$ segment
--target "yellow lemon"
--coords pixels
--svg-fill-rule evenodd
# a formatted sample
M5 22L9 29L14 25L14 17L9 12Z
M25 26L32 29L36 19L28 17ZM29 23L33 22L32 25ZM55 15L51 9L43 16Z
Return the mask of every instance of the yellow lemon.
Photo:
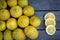
M7 30L4 31L4 40L13 40L11 33L13 33L11 31L7 29Z
M0 21L0 31L4 31L6 28L6 23L4 21Z
M21 39L15 39L17 40L21 40ZM22 40L25 40L23 38Z
M9 20L8 18L7 24L7 28L11 30L13 30L17 28L17 23L16 19L12 18L10 18Z
M6 20L10 18L10 15L8 10L6 9L1 9L0 12L0 20Z
M46 28L46 33L49 35L54 35L56 31L56 29L54 25L48 25Z
M35 27L37 27L41 24L41 20L36 16L34 16L30 18L30 24L34 26Z
M28 5L28 0L18 0L18 5L22 7L22 8Z
M2 0L0 0L0 9L6 8L7 6L7 5L6 1Z
M27 37L29 37L31 39L36 39L38 37L38 33L37 29L32 26L27 26L24 30L25 33Z
M22 14L22 8L18 6L15 6L10 9L11 16L17 18L21 16Z
M29 25L29 17L22 15L24 16L20 16L18 20L18 23L19 27L24 28Z
M48 18L47 20L46 18L45 24L46 26L50 25L54 25L55 26L56 25L56 21L54 19L50 18Z
M24 15L28 16L32 16L34 13L34 8L31 6L27 6L25 7L24 7L23 11Z
M44 17L45 20L49 18L55 19L55 17L54 13L50 12L48 12Z
M21 31L23 30L18 28L14 30L12 34L13 38L17 40L25 40L26 38L23 31Z
M9 7L12 7L17 5L17 0L7 0L7 3Z
M3 40L3 34L4 33L0 32L0 40Z

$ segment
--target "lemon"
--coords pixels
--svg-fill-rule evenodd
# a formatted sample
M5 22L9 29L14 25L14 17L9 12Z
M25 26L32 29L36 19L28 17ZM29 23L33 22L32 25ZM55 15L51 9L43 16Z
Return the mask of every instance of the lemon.
M9 30L7 28L4 32L4 40L13 40L11 33L13 33Z
M0 12L0 20L6 20L10 18L10 15L8 10L6 9L1 9Z
M6 23L4 21L0 21L0 31L4 31L6 28Z
M28 0L18 0L18 5L22 7L22 8L26 6L28 6Z
M4 33L0 32L0 40L3 40L3 34Z
M22 15L24 16L20 16L18 20L18 23L19 27L24 28L29 25L29 17Z
M2 0L0 0L0 9L3 9L7 7L7 5L6 1Z
M55 26L56 25L56 21L54 19L50 18L48 18L47 20L46 18L45 24L46 26L50 25L54 25Z
M29 16L35 15L34 14L34 8L31 6L27 6L25 7L24 7L23 11L24 15Z
M30 24L34 26L35 27L37 27L41 24L41 20L36 16L32 16L30 19Z
M10 18L9 20L8 18L7 24L7 28L11 30L13 30L17 28L17 23L16 19L12 18Z
M7 0L7 3L9 7L12 7L17 5L17 0Z
M27 37L29 37L31 39L36 39L38 37L38 33L37 29L32 26L27 26L24 30L25 33Z
M12 32L12 34L13 38L17 40L25 40L26 38L23 31L21 31L23 30L18 28L16 29Z
M22 14L22 8L18 6L15 6L11 8L10 11L12 17L17 18L21 16Z
M45 20L49 18L55 19L55 17L54 13L50 12L48 12L44 17Z
M49 35L54 35L56 31L56 29L54 25L48 25L46 28L46 33Z
M21 39L17 39L15 40L19 40ZM24 40L23 38L22 40Z

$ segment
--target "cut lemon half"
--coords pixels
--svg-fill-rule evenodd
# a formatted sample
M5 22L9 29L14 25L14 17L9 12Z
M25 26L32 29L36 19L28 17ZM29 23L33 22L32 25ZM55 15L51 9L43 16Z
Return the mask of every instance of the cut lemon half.
M54 25L56 25L56 21L54 19L50 18L48 18L47 20L46 18L45 25L45 26L52 25L56 26Z
M48 25L46 28L46 33L49 35L54 35L56 31L56 29L54 25Z
M55 17L54 13L50 12L49 12L45 15L44 20L45 20L49 18L55 19Z

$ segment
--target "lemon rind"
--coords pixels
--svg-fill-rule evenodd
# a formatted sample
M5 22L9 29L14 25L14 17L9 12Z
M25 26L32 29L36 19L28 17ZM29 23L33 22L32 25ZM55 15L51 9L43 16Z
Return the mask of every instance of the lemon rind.
M47 15L51 15L54 16L53 20L54 18L55 20L55 15L53 14L55 13L49 12L44 16L44 20L46 20Z
M54 27L56 25L56 21L54 19L50 18L49 18L45 21L45 26L47 26L47 23L46 23L49 19L50 20L54 21Z
M49 35L54 35L56 31L56 27L53 25L48 25L46 28L46 33ZM47 29L51 27L55 28L54 29L53 33L51 34L49 33Z

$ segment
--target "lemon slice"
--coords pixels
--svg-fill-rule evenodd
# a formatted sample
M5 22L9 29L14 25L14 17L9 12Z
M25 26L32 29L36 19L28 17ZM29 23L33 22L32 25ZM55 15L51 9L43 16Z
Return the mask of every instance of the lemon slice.
M56 31L56 29L54 25L48 25L46 28L46 33L49 35L54 35Z
M55 19L55 15L51 12L50 12L46 14L44 18L44 20L48 19L49 18Z
M45 26L52 25L56 26L54 25L56 25L56 21L54 19L50 18L48 18L47 20L46 18L45 25Z

